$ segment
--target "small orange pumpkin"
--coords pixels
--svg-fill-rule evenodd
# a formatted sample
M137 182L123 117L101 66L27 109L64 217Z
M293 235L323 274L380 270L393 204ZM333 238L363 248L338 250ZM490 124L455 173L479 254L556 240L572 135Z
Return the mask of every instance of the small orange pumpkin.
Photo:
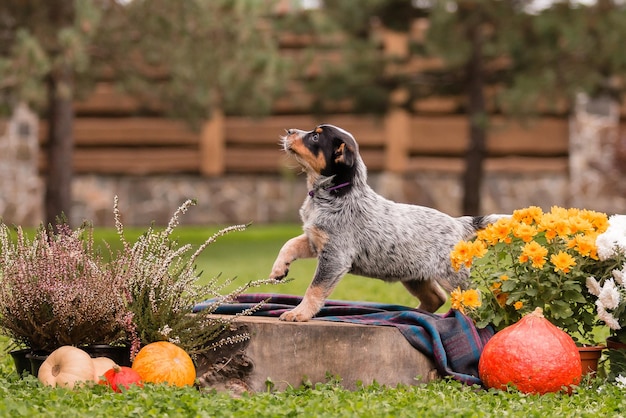
M509 385L514 385L520 392L542 394L549 392L558 392L563 389L580 383L582 376L581 359L576 345L571 337L544 318L540 307L533 312L526 315L519 321L495 334L485 346L479 361L479 376L486 387L504 389Z
M196 371L192 360L188 354L181 348L172 343L163 341L148 344L142 348L136 356L132 365L132 369L136 371L144 382L159 383L167 383L173 386L181 386L193 385L196 377Z

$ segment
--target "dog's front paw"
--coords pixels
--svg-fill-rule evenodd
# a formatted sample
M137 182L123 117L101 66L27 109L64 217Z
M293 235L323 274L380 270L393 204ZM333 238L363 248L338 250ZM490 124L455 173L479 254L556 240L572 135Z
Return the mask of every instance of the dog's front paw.
M276 263L273 267L269 277L269 279L274 280L278 280L278 281L283 279L288 276L289 270L289 264L285 263Z
M305 322L311 319L313 315L303 311L297 307L292 310L283 313L279 318L280 320L288 322Z

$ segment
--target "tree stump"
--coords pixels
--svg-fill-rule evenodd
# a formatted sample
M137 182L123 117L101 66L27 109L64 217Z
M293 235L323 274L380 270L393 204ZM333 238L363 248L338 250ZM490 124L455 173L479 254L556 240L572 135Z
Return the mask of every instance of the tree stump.
M434 364L430 359L411 346L398 330L393 327L364 325L316 320L302 323L281 322L276 318L245 316L234 321L230 332L234 334L242 331L242 327L250 333L250 339L243 343L225 346L204 353L197 363L197 372L201 387L229 390L233 392L278 390L327 382L330 376L339 378L343 387L349 390L376 382L381 385L394 386L400 384L413 385L430 381L438 377Z

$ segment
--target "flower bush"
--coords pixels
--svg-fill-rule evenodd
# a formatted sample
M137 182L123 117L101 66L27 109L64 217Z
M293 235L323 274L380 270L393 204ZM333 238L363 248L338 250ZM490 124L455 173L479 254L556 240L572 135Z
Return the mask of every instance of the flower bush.
M114 291L123 287L122 279L108 270L99 253L93 246L92 227L84 225L73 231L66 223L61 222L54 228L39 228L31 240L19 226L14 232L4 223L0 224L0 332L10 337L18 345L27 347L37 351L51 351L63 345L77 345L103 343L112 344L123 339L125 331L124 326L127 311L121 293Z
M40 228L31 240L19 226L13 233L6 224L0 224L0 333L10 337L16 345L49 352L63 345L114 344L130 344L132 358L143 344L164 340L178 344L191 355L226 344L237 343L250 337L245 331L230 331L230 323L239 316L252 313L256 307L227 319L211 316L220 303L233 299L250 287L275 282L270 280L254 281L230 290L233 280L219 280L217 276L202 284L198 282L200 273L196 271L197 258L208 246L227 233L244 230L246 225L235 225L219 231L194 250L190 244L182 245L170 238L181 217L194 202L189 199L179 207L166 227L162 229L151 227L133 243L126 241L117 196L114 203L114 214L117 231L123 248L115 254L105 242L108 253L106 261L94 246L92 227L84 225L74 231L65 223L60 223L54 228ZM208 299L213 301L204 310L192 315L192 307ZM229 328L228 337L222 332Z
M613 268L597 272L587 278L587 290L597 298L595 302L598 318L609 327L613 336L621 342L626 343L626 330L623 329L626 325L626 215L613 215L609 220L609 228L597 238L598 255L600 259L606 262L610 262Z
M533 206L515 211L511 217L504 217L478 232L476 239L457 243L450 256L454 269L471 268L472 289L452 295L452 306L462 309L475 319L478 327L492 325L498 330L518 321L522 316L538 307L542 308L546 318L569 333L580 343L588 343L593 341L592 331L597 322L594 302L586 287L586 278L595 272L606 271L611 262L599 260L596 238L608 228L608 218L605 214L594 211L553 207L550 212L544 213L541 208ZM467 292L478 291L479 298L473 297Z
M226 344L231 344L250 338L246 332L241 332L222 338L222 334L238 316L250 314L254 309L226 318L211 316L220 303L230 301L249 288L275 282L268 279L250 282L229 291L225 290L231 285L233 279L221 281L215 276L204 284L198 284L199 274L196 270L197 258L206 248L220 237L231 232L244 230L246 225L236 225L222 229L209 238L194 251L190 244L181 245L170 237L178 225L180 218L195 202L187 199L174 213L166 228L161 230L151 227L132 244L125 240L117 196L114 203L114 213L116 229L123 246L122 251L114 256L109 269L124 285L124 296L129 315L131 358L137 353L141 345L157 341L168 341L179 345L192 356L204 351ZM191 315L193 305L211 298L213 303L198 313Z

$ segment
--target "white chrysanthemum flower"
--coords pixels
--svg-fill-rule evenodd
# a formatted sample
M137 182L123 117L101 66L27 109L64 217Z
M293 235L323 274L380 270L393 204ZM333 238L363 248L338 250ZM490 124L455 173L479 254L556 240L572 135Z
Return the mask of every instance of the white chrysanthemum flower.
M619 305L621 298L620 294L618 290L615 285L613 278L606 280L598 296L598 300L601 302L605 309L612 310L616 309Z
M606 231L598 236L596 240L596 244L598 251L598 255L601 260L605 260L613 256L617 250L626 253L626 215L614 215L609 218L609 225Z
M615 381L616 385L622 389L626 389L626 376L622 376L620 373L615 379Z
M623 265L621 270L616 269L612 271L613 278L614 278L616 283L621 286L621 287L626 288L626 264Z
M594 276L589 276L586 280L586 285L589 292L590 293L595 296L599 296L600 293L602 289L600 285L597 281Z
M621 326L617 320L613 315L606 311L600 300L597 300L596 303L598 315L598 318L606 324L610 328L614 330L620 330Z

